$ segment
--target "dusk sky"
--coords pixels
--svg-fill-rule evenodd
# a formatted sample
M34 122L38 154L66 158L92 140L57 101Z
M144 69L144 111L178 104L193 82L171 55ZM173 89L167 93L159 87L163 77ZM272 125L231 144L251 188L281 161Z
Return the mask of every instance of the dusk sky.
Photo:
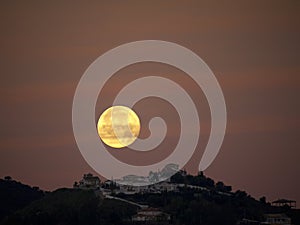
M0 92L0 177L9 175L17 180L47 190L53 190L63 186L71 187L74 181L78 181L84 173L90 172L95 173L82 157L74 139L72 127L72 102L76 87L81 77L90 64L98 57L110 49L129 42L141 40L162 40L177 43L195 52L206 62L214 73L223 91L227 108L227 128L225 138L220 152L215 160L205 172L207 176L232 186L234 190L244 190L255 197L266 196L268 201L284 198L296 200L300 203L300 151L300 116L299 94L300 82L300 3L296 1L238 1L234 2L212 1L114 1L90 1L86 3L77 1L45 2L6 1L1 3L0 12L0 69L1 73ZM124 85L138 77L152 75L163 76L173 80L186 89L194 101L199 112L201 125L201 136L197 151L186 167L189 172L195 174L209 135L210 123L209 109L205 97L197 85L181 71L170 66L157 63L141 63L124 68L116 73L109 81L99 95L96 111L95 121L104 110L111 105L115 96ZM165 141L156 149L144 155L136 155L128 149L121 150L108 150L114 155L129 163L136 164L150 163L166 157L176 145L178 132L178 115L172 106L162 100L151 98L140 102L133 108L140 113L142 124L147 124L150 118L158 115L164 117L170 128ZM142 127L141 136L147 136L147 130Z

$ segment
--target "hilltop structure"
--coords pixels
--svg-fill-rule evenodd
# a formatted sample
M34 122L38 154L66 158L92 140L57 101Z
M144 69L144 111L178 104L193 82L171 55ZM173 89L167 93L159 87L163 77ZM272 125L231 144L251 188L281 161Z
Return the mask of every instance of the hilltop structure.
M73 188L88 189L99 189L101 185L101 181L98 176L94 176L90 173L86 174L84 174L83 178L78 182L80 183L75 182L73 186Z
M288 206L291 208L296 208L296 201L292 200L283 199L279 199L277 200L272 202L272 205L275 206L279 206L279 207L287 205Z

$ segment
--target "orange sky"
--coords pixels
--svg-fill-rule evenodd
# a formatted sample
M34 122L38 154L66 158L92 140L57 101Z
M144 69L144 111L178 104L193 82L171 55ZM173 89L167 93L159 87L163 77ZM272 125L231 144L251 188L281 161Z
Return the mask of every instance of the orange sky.
M112 48L128 42L147 39L156 39L174 42L193 50L208 64L215 74L223 90L228 110L228 124L227 131L221 151L214 162L205 172L208 176L232 185L234 189L242 189L257 197L265 195L269 201L279 197L300 200L299 130L300 126L299 114L300 30L300 4L296 1L259 1L227 3L218 1L129 1L119 3L111 1L91 1L86 4L73 1L56 3L50 2L20 3L6 2L2 3L0 9L0 68L1 72L0 95L1 110L0 115L0 176L9 175L20 181L46 189L53 189L64 186L70 186L86 172L92 171L82 157L75 143L72 131L71 117L72 101L76 86L85 69L100 55ZM210 125L206 100L201 91L179 71L168 66L148 63L142 65L133 65L118 72L109 82L99 97L97 113L109 106L117 90L132 79L141 75L163 75L174 80L188 90L199 110L202 129L200 149L205 145ZM166 116L170 126L176 128L176 115L171 106L154 98L137 104L136 108L143 110L142 119L147 120L154 114ZM164 158L176 141L176 132L168 132L168 138L159 150ZM201 155L201 149L186 167L193 173ZM135 159L130 151L120 153L130 162L134 163ZM157 112L152 104L162 105ZM155 159L154 154L149 157L150 161ZM148 130L144 130L141 134L146 135Z

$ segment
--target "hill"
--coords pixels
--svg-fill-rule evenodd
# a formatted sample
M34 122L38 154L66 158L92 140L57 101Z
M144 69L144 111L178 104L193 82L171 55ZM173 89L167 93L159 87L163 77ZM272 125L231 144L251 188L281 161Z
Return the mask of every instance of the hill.
M40 188L36 187L31 187L29 186L13 180L12 179L12 178L8 176L4 178L6 179L0 179L0 200L1 198L0 207L0 221L6 216L11 214L15 212L16 210L21 209L29 204L35 200L42 198L44 196L44 192L38 189Z
M5 219L1 224L4 225L28 225L26 224L35 225L55 225L59 224L64 225L88 225L101 224L105 225L114 224L119 224L126 219L130 219L132 215L136 212L137 208L126 203L114 200L103 199L98 196L96 196L94 190L68 189L63 188L47 194L41 199L33 202L23 209L18 211L13 215Z
M0 180L0 190L1 198L0 207L2 210L2 217L7 216L0 223L2 225L87 225L101 224L102 225L117 225L146 224L142 222L131 221L134 215L138 218L138 214L141 210L134 203L145 206L149 206L148 211L151 209L155 212L161 212L169 218L167 221L154 222L148 221L147 224L152 224L195 225L199 224L206 225L214 225L255 224L262 224L258 221L265 221L265 214L276 214L280 213L288 216L294 225L300 224L300 210L292 209L286 205L282 207L275 207L268 203L264 197L257 200L252 197L245 192L240 190L233 192L230 186L225 185L223 182L216 182L202 173L200 173L196 176L189 175L181 171L173 176L168 184L177 186L177 190L169 191L163 188L161 191L149 192L137 192L133 194L126 194L121 192L117 192L114 188L121 188L114 185L108 187L111 193L107 195L102 191L106 184L102 182L101 186L94 189L89 186L88 188L78 188L70 189L64 188L51 192L44 192L12 180ZM246 220L246 224L241 222Z

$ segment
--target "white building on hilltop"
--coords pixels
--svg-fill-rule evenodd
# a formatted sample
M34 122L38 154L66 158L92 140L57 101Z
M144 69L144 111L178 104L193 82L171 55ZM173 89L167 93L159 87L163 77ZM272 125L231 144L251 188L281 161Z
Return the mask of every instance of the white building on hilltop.
M94 176L90 173L86 174L84 174L83 178L78 182L80 183L75 182L73 186L74 188L87 189L99 189L101 184L101 183L100 179L96 176Z

